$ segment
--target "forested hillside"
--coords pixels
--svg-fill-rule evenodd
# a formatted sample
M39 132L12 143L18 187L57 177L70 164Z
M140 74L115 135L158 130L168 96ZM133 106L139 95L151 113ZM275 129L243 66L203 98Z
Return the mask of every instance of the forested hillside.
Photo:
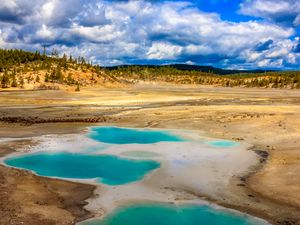
M238 74L241 73L241 70L226 69L222 69L211 66L189 65L191 64L172 64L168 65L144 65L141 67L145 68L149 68L156 69L168 67L171 68L178 70L189 71L197 71L202 72L215 74L222 75ZM134 65L123 65L121 66L117 66L105 67L106 69L111 70L115 70L121 68L135 67L134 66ZM275 70L273 70L245 70L242 72L247 73L258 73L271 72Z
M292 89L295 88L300 89L300 71L282 71L256 72L258 71L245 73L244 71L240 71L240 73L226 75L222 75L209 72L200 72L202 71L176 69L171 66L154 67L144 66L127 66L123 67L118 67L105 71L109 74L120 79L125 79L131 82L146 81L152 81L171 82L181 84L189 84L212 85L229 87L233 87L237 86L242 87L250 87L273 88L288 88Z
M7 88L11 87L20 88L51 89L57 89L61 86L75 86L77 91L82 86L92 86L97 84L118 83L119 81L115 78L103 73L103 72L98 65L93 65L87 61L82 57L74 58L70 56L63 55L61 58L54 49L49 57L45 53L36 52L34 53L21 50L0 50L0 88Z
M46 55L45 50L41 53L37 51L33 53L20 50L0 50L0 88L52 89L56 89L70 87L74 87L75 90L79 91L81 86L95 86L128 85L143 81L148 82L169 82L179 84L194 84L233 87L237 86L242 87L279 88L300 89L300 71L272 71L264 72L255 70L246 72L244 70L239 72L234 69L234 74L223 75L225 70L214 68L214 70L207 70L211 67L194 67L180 65L180 69L173 65L167 66L121 66L117 67L103 68L98 65L93 65L82 57L75 58L66 55L60 56L54 49L50 55ZM207 71L200 71L200 68L205 68ZM223 74L217 74L219 70ZM197 70L192 69L197 68Z

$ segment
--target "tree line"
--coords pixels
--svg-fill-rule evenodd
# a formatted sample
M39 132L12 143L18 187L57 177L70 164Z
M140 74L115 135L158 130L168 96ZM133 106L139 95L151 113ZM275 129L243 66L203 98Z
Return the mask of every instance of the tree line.
M229 87L247 87L300 89L300 71L273 71L257 73L244 73L224 75L219 74L210 71L204 72L197 70L190 70L178 69L171 66L121 66L108 69L100 67L99 65L94 65L83 57L75 57L64 55L60 56L56 50L52 50L51 54L46 54L45 47L42 52L31 52L15 49L8 50L0 49L0 88L17 87L22 87L26 84L31 83L53 83L77 86L77 89L86 83L87 78L91 84L98 83L97 78L101 77L112 82L117 82L134 83L142 81L154 81L169 82L181 84L188 84L211 85ZM74 77L73 71L79 71L83 73L88 72L92 75L82 78Z
M132 82L145 81L154 81L171 82L181 84L188 84L211 85L230 87L249 87L272 88L288 88L293 89L295 88L300 89L300 71L276 71L257 73L242 73L237 74L221 75L209 72L204 72L193 70L179 70L169 66L159 67L137 66L131 66L121 67L123 66L105 71L112 75Z

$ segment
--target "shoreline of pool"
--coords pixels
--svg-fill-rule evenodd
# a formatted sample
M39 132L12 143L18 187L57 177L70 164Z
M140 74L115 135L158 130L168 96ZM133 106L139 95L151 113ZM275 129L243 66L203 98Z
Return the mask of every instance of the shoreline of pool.
M91 207L91 201L92 203L94 199L88 199L89 204L85 207L86 209L90 211L95 215L97 215L97 210L96 208L92 209L94 207ZM88 127L78 134L70 134L75 136L84 134L84 133L91 128ZM84 180L69 179L65 179L68 181L75 182L85 183L85 182L81 182ZM204 137L207 141L210 140L215 140L215 138L211 137ZM53 138L57 138L57 136L55 137L55 135L45 135L51 138L49 139ZM146 183L148 182L149 184L148 179L149 177L147 176L142 182L146 181ZM95 195L98 195L102 193L97 193L98 188L99 189L98 187L95 191ZM248 149L250 145L249 146L248 144L246 149L244 145L243 151L246 151L247 147ZM101 186L101 189L103 189L103 185L96 184L97 187ZM55 177L53 178L49 178L51 179L60 179L62 178ZM196 133L198 133L194 131L190 131L188 132ZM86 183L91 184L90 181L86 182ZM1 163L3 160L3 158L1 158ZM62 136L66 136L64 135L60 135L60 137ZM166 202L168 202L168 199L166 199ZM215 201L211 200L209 201L213 202ZM164 129L167 130L172 130L170 129ZM10 156L6 156L5 158L6 158ZM99 192L103 192L103 190L102 190ZM103 212L102 208L101 211ZM160 129L158 130L163 130L161 129ZM68 136L68 134L65 135ZM238 147L241 148L241 146ZM197 190L194 191L197 192ZM183 130L182 132L184 132ZM257 163L259 163L258 161ZM50 177L46 177L48 178ZM95 185L94 183L93 185ZM142 200L141 198L140 200Z
M132 206L149 205L154 205L152 206L160 205L164 205L170 207L176 207L180 209L180 207L185 206L206 207L208 207L214 210L215 210L216 214L219 213L225 213L229 215L240 217L240 218L243 217L249 221L256 222L257 222L261 225L270 225L272 224L268 221L264 219L251 214L245 213L236 209L228 208L217 204L212 201L197 199L199 200L186 201L182 201L175 203L171 202L149 201L138 201L140 200L123 203L119 205L109 213L104 213L100 216L96 216L80 222L76 223L76 225L87 225L90 223L88 222L100 221L113 214L118 210L121 209L125 209L128 207Z

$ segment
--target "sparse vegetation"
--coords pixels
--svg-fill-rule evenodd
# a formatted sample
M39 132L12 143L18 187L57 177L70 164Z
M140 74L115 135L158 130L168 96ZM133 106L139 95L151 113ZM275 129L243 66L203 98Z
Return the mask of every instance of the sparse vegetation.
M46 86L59 85L76 86L76 90L80 90L81 86L93 86L98 84L113 83L135 83L141 81L147 81L170 82L180 84L190 84L209 85L229 87L247 87L270 88L277 88L300 89L300 71L271 71L267 72L257 71L251 71L247 73L239 73L233 69L234 74L226 74L231 71L226 71L210 67L203 67L205 71L196 70L192 70L196 67L186 65L182 65L178 68L170 66L123 66L112 68L102 68L97 65L93 65L82 57L75 58L71 56L64 55L60 58L57 51L53 50L50 56L46 55L45 48L42 55L38 51L33 53L20 50L0 50L0 88L18 87L21 88L29 85L33 89L37 85L45 84Z
M0 88L18 87L39 88L40 85L49 87L58 85L77 86L85 86L98 84L102 84L108 80L111 82L119 82L115 79L112 79L106 76L98 65L93 65L82 57L75 58L71 56L64 55L60 58L57 51L53 50L50 56L46 56L46 52L45 48L42 55L38 51L34 53L21 50L6 50L0 49Z
M75 90L77 92L79 92L80 91L80 87L78 83L77 86Z
M300 89L300 71L278 71L258 73L241 73L225 75L220 75L212 73L192 70L181 70L173 68L169 66L156 67L138 66L129 66L124 67L120 67L105 71L112 76L132 82L143 81L154 81L171 82L181 84L190 84L211 85L229 87L247 87L270 88L287 88L291 89L296 88Z

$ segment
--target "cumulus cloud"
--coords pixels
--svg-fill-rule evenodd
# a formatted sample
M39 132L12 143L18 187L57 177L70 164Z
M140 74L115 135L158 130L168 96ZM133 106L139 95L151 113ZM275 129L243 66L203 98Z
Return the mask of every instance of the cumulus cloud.
M31 15L32 11L33 13L33 7L32 9L31 4L29 5L23 1L21 0L2 0L0 4L0 21L4 22L13 23L21 23L25 22L27 16Z
M79 0L34 0L30 3L19 0L3 0L0 4L0 47L18 47L30 50L39 48L43 45L58 49L61 53L65 52L75 56L82 55L102 65L111 65L129 63L145 63L149 62L162 63L185 62L199 64L212 64L223 67L251 68L256 67L295 67L299 61L299 40L290 38L296 33L293 27L283 27L279 24L264 21L232 22L222 20L219 14L203 12L191 2L169 1L116 1L94 0L89 1ZM264 17L274 19L266 12L271 10L261 2L273 2L270 0L247 1L241 5L241 10L244 14L255 13L261 17L261 12L254 11L255 7L265 12ZM280 12L291 5L284 4L271 9L275 12ZM8 11L11 16L1 14L1 10ZM298 20L298 15L293 15L295 25ZM249 11L245 11L247 6Z
M250 0L240 4L241 8L240 11L242 14L259 17L267 19L276 22L280 24L287 25L300 26L300 0Z
M180 46L178 46L166 43L160 42L156 42L152 44L147 53L147 58L152 59L176 59L180 54L183 48Z

